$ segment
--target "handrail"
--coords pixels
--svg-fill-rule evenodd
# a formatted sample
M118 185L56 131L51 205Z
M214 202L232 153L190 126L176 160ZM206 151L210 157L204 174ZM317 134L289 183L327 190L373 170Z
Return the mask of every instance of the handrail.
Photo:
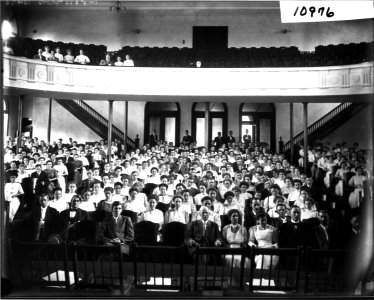
M314 132L325 124L332 119L348 108L352 106L353 103L347 102L341 104L335 108L315 122L308 127L307 131L308 135L309 135ZM294 136L293 140L287 141L284 145L283 151L285 152L291 148L291 142L294 146L294 144L298 143L302 140L303 140L304 131L302 131L302 132L295 136Z
M92 117L103 125L107 127L109 126L109 121L103 116L90 106L82 100L77 100L73 99L74 103L80 107L88 113ZM124 133L114 125L112 125L112 129L114 134L116 135L124 141ZM126 143L130 145L131 147L135 148L135 141L130 138L127 135L126 139ZM66 101L67 99L65 100L61 99L62 101Z

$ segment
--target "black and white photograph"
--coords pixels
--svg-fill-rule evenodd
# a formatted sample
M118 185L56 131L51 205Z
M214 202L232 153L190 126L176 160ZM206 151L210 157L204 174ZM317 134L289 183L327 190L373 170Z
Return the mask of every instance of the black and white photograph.
M0 0L1 50L0 139L3 145L0 157L1 231L1 299L50 298L132 298L136 299L175 298L211 298L244 299L374 297L374 195L373 159L374 137L374 1L172 0L134 0L120 1L98 0Z

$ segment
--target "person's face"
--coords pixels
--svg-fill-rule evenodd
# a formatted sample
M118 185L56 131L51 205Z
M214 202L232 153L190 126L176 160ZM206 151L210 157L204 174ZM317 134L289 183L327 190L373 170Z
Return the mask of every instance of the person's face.
M291 211L291 219L296 222L300 221L300 215L301 213L299 209L297 208L293 208Z
M120 185L116 185L114 188L115 190L115 194L121 194L122 187Z
M329 217L327 213L325 212L319 212L318 214L318 218L320 222L323 226L327 226L329 223Z
M112 197L112 192L110 191L105 191L105 196L106 200L110 200Z
M73 198L71 202L72 208L73 209L78 209L80 204L80 200L77 198Z
M55 198L56 199L60 199L62 196L62 191L58 190L57 191L56 190L54 194Z
M278 190L275 188L271 188L270 191L273 196L277 195Z
M121 214L122 210L122 206L120 205L116 205L118 206L114 206L112 209L112 212L114 217L117 217Z
M253 199L252 202L252 208L254 211L257 205L259 208L260 204L260 201L256 199Z
M300 189L301 185L299 182L295 182L294 184L294 188L298 190Z
M216 192L212 190L210 191L209 192L209 196L213 199L217 198L216 197Z
M151 199L150 201L149 199L149 208L152 210L154 210L157 204L157 201L155 199Z
M132 191L130 194L131 199L134 200L136 196L138 193L137 191Z
M72 193L74 193L75 192L77 187L76 188L76 184L70 184L68 188L69 188L69 192Z
M178 209L181 205L182 201L182 199L178 197L178 199L177 197L174 201L176 209L177 207Z
M233 199L233 195L232 197L231 195L227 197L226 200L228 203L232 203Z
M207 221L209 217L209 213L208 210L204 209L201 214L202 215L202 219L203 221Z
M282 206L278 206L277 212L280 217L283 218L285 217L286 210L285 206L281 205Z
M306 180L306 184L309 186L311 186L313 182L312 178L307 178Z
M39 201L41 206L41 207L45 208L48 204L49 203L49 199L48 196L45 196L41 197Z
M265 228L267 224L267 218L265 217L261 217L261 219L260 217L258 221L257 219L257 224L261 226L263 228Z

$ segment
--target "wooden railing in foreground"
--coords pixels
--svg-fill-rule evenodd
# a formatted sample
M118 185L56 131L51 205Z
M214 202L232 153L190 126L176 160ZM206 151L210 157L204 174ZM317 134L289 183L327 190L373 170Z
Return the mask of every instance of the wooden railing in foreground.
M243 294L268 291L280 293L291 293L321 295L345 294L342 268L347 254L343 251L332 251L292 249L260 248L251 247L237 248L218 247L214 248L197 247L193 249L182 246L132 246L132 256L126 258L121 254L119 246L111 246L88 245L82 246L61 244L57 245L10 241L10 250L14 272L12 281L17 288L55 286L84 291L93 296L97 288L106 291L118 290L122 294L130 294L140 290L145 296L149 292L162 292L179 291L187 294L211 290L235 290ZM194 250L194 263L191 263L190 250ZM125 289L124 277L128 285Z

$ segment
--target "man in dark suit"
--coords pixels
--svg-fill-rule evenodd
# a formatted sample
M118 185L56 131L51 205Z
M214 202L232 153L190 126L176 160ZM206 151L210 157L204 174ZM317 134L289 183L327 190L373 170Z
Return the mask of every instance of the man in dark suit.
M46 61L46 59L44 55L42 55L43 51L42 49L38 49L38 54L33 57L34 59L38 59L44 61Z
M121 215L122 209L122 204L118 201L114 201L112 205L112 214L108 215L104 220L102 224L100 229L99 242L100 242L106 245L112 245L121 244L121 253L128 255L130 254L130 244L134 239L134 231L133 224L130 217L123 216Z
M209 209L203 205L200 210L201 214L201 219L197 220L191 222L187 229L185 239L185 243L189 248L189 252L194 260L195 246L218 247L224 244L220 233L218 225L214 222L209 220Z
M66 240L66 233L67 235L67 240L72 241L76 241L80 239L85 237L85 233L81 230L83 229L79 226L79 223L85 221L88 217L88 213L84 210L80 209L79 206L82 200L82 198L78 195L74 195L71 200L71 208L62 211L59 216L60 220L60 227L61 235L65 237ZM67 227L68 221L69 223L69 227Z
M217 135L218 136L214 138L213 145L214 146L216 151L218 151L218 150L222 145L224 142L224 140L222 136L221 137L221 132L218 132Z
M37 241L41 241L45 242L51 234L56 234L58 231L59 219L59 215L56 209L49 206L49 198L47 194L41 194L38 198L39 202L38 206L33 208L30 217L31 226L33 227L33 240Z
M312 231L309 225L300 221L301 211L300 207L294 205L291 210L291 221L284 223L280 226L279 241L279 248L297 248L302 246L306 249L309 246L313 246L313 238Z
M80 192L84 190L91 189L92 191L94 183L99 182L101 182L93 177L93 172L92 170L88 170L87 173L87 179L81 181L80 187L77 190L78 195Z
M153 130L153 132L150 136L150 146L152 147L156 145L157 145L158 140L158 136L156 130Z
M185 146L189 146L193 143L193 139L191 135L189 135L189 131L187 130L185 131L186 135L184 136L183 136L181 144Z
M313 231L315 239L315 248L325 250L332 250L341 248L339 238L338 229L331 223L329 215L327 210L320 210L318 213L318 218L321 223L317 226L313 227Z
M289 216L286 216L286 207L283 203L279 203L276 207L276 212L278 213L279 217L271 218L271 225L279 230L280 226L284 223L290 222L291 221Z
M34 185L34 194L37 196L43 193L46 193L49 182L48 176L47 173L43 172L41 169L41 165L39 164L38 163L35 167L36 171L31 174L31 178L33 179Z
M225 143L228 147L229 144L235 143L235 140L236 142L234 135L233 137L233 132L231 131L229 131L229 135L225 138Z

